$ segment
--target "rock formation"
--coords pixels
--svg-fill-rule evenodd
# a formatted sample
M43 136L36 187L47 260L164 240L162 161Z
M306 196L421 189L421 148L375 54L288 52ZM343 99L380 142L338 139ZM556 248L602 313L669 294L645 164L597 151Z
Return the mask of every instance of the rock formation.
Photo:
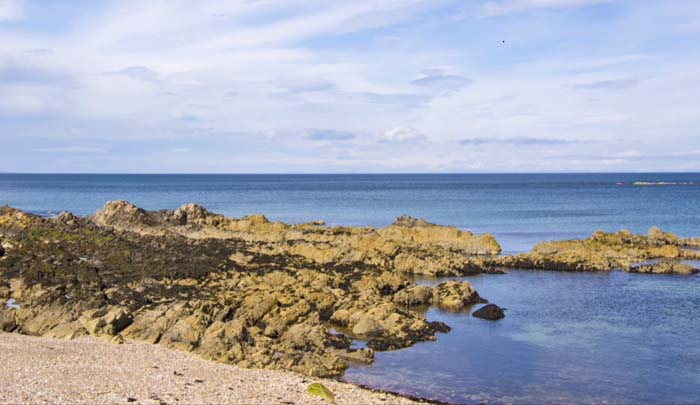
M621 269L637 272L664 273L688 273L698 271L676 262L680 259L699 259L699 239L682 239L654 228L646 235L596 232L590 239L541 243L526 255L496 257L501 248L491 235L479 235L405 216L386 228L325 227L321 222L290 225L253 215L237 219L223 217L191 203L174 210L146 211L124 201L110 202L93 216L83 218L65 212L53 218L43 218L8 207L0 207L0 327L2 331L63 338L91 335L117 343L131 338L195 353L205 358L249 367L282 368L314 376L339 376L351 362L371 363L375 350L391 350L434 339L436 332L449 332L449 325L429 321L411 307L431 305L456 312L483 300L468 282L446 281L432 287L417 285L411 281L413 273L433 276L496 272L503 268L520 268L585 271ZM351 349L354 338L367 341L367 349ZM650 264L639 264L652 259L673 260Z
M569 271L610 271L616 269L631 271L639 263L654 259L662 259L678 261L684 259L700 259L700 252L690 249L695 243L695 239L684 239L662 231L656 227L652 227L647 235L637 235L625 230L613 233L595 232L589 239L546 242L537 244L530 253L499 258L494 260L492 265L497 267ZM689 271L685 266L671 266L670 271L677 269L684 274L695 272L696 270Z
M295 225L271 222L259 215L230 220L190 203L173 211L146 211L125 202L111 202L92 217L80 218L66 212L54 218L42 218L7 207L0 208L0 237L7 253L0 260L0 330L62 338L91 335L117 343L131 338L195 353L209 359L251 367L282 368L316 376L338 376L351 361L372 362L373 351L403 348L416 342L435 339L435 333L450 330L445 324L429 322L408 306L430 303L456 311L479 300L476 292L467 282L446 282L433 288L416 286L409 279L409 273L464 274L479 268L466 266L470 260L484 260L487 254L495 254L501 249L491 236L480 236L406 217L386 229L325 227L318 223ZM368 349L351 350L353 338L367 341Z
M499 254L501 247L492 235L477 235L452 227L440 226L407 216L400 217L390 227L382 228L324 227L321 222L292 225L279 222L272 222L262 215L252 215L238 219L226 218L191 203L172 211L147 212L124 201L107 202L104 208L91 217L95 224L147 234L177 233L192 238L240 239L249 243L253 251L266 254L297 255L321 265L328 263L361 263L403 273L439 276L495 272L495 268L489 265L487 258Z

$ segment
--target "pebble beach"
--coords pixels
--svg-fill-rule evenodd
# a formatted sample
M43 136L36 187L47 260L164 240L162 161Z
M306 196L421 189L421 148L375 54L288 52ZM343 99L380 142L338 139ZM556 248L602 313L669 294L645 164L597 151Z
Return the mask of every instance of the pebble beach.
M3 365L0 369L0 403L144 403L149 404L178 403L295 404L325 404L324 400L307 394L306 389L312 382L320 382L333 392L336 404L412 404L416 402L389 394L371 391L333 380L313 379L295 373L272 370L248 369L202 360L188 353L169 349L146 343L129 341L123 344L106 343L90 336L68 341L0 332L0 349Z

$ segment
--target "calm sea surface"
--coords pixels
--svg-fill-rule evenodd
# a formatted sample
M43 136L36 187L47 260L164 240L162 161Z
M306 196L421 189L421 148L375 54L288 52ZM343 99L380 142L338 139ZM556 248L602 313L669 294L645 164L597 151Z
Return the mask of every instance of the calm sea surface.
M700 403L700 277L635 275L618 272L589 274L513 271L506 275L488 275L464 278L473 283L482 296L508 309L504 320L491 322L475 319L467 313L457 314L428 309L428 320L441 320L454 329L435 341L394 352L378 353L374 365L352 367L345 376L350 381L450 402L512 402ZM236 217L261 212L270 219L296 223L321 219L329 224L387 226L399 215L406 214L476 232L493 232L507 253L525 251L540 240L586 237L597 229L612 231L624 228L643 233L654 224L683 236L700 236L700 174L671 174L375 175L46 175L0 174L0 203L48 216L65 210L84 215L95 212L108 200L125 199L147 209L174 208L193 201L217 212ZM665 185L635 186L634 182L674 183Z
M123 199L147 209L172 209L189 202L195 202L215 212L237 217L260 212L274 220L301 222L322 219L329 224L385 226L404 213L432 221L478 232L492 232L507 252L528 250L537 241L587 236L597 229L613 231L626 228L636 232L646 232L650 226L657 225L682 235L700 235L700 174L547 174L347 175L46 175L0 174L0 203L41 214L50 214L65 210L84 215L93 213L109 200ZM693 183L661 186L632 186L634 181L678 183Z

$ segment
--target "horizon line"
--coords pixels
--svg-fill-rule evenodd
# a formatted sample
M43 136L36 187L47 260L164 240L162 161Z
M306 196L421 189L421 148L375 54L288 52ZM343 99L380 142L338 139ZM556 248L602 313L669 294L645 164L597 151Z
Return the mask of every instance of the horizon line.
M499 172L480 172L476 171L472 172L22 172L0 171L0 175L156 175L160 176L179 175L219 175L223 176L228 175L317 175L321 176L326 175L512 175L545 174L653 174L700 174L700 171L529 171L511 172L507 171Z

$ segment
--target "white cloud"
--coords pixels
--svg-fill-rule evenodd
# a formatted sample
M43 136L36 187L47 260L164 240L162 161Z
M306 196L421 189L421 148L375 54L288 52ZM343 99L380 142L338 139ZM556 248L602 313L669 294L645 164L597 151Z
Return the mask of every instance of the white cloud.
M68 154L104 154L108 152L106 149L97 147L84 146L74 145L69 146L36 148L32 151L45 153Z
M201 1L195 11L189 2L126 0L96 4L85 17L73 16L68 29L37 30L31 15L0 30L0 138L4 144L21 138L27 160L2 160L0 169L14 170L12 164L37 164L36 170L48 171L61 154L69 155L76 168L89 168L91 152L106 162L104 170L239 171L319 171L528 170L585 169L602 161L620 170L654 167L654 157L696 149L698 121L697 102L700 97L697 49L689 32L678 33L675 21L689 21L680 8L663 17L628 1L606 23L572 24L555 11L533 18L524 14L506 28L496 19L452 20L445 16L463 7L459 0L409 1L389 0L329 1ZM485 10L492 15L583 6L600 2L578 0L491 0ZM683 40L661 51L647 39L659 35L683 35ZM663 170L689 166L688 159L665 160ZM159 144L166 141L162 156L140 147L142 143ZM633 149L642 157L618 155L616 151ZM453 6L437 13L421 12L445 6ZM536 156L521 153L526 145ZM630 17L638 28L629 30ZM26 28L13 28L27 20Z
M514 13L519 13L537 9L552 9L578 7L610 2L613 0L501 0L499 1L490 1L483 5L481 11L482 15L490 17Z
M23 0L0 0L0 20L11 20L21 18L23 15Z
M414 141L424 139L425 135L418 133L414 128L410 127L394 127L384 131L383 136L383 140L393 142L399 142Z

